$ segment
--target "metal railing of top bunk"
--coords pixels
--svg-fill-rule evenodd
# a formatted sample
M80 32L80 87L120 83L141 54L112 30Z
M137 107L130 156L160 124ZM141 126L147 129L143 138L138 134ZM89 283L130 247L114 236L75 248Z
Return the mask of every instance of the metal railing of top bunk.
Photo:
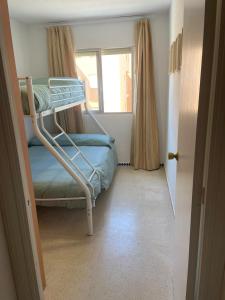
M67 98L59 99L55 100L51 99L53 106L57 103L57 106L41 112L36 112L35 101L32 79L31 77L19 77L18 81L25 81L26 84L28 100L30 112L30 116L32 120L33 129L36 136L49 151L72 177L81 187L84 193L85 197L61 198L54 198L54 200L66 201L71 200L86 200L86 204L88 228L88 235L93 235L93 227L92 208L95 207L95 201L94 188L92 184L92 180L96 174L100 181L100 176L97 170L70 137L60 125L58 121L57 114L58 112L83 104L87 113L103 134L108 134L103 127L95 117L92 112L87 109L86 98L84 95L84 99L71 103L63 105L60 105L60 100L63 104L63 101L72 99L70 92L52 92L53 89L58 88L64 88L68 87L68 84L52 85L52 81L61 83L65 81L72 83L69 87L79 86L74 82L78 80L71 78L48 78L48 88L50 89L52 98L56 95L63 95L68 94ZM66 137L71 146L74 147L75 153L72 157L68 155L64 149L57 141L58 138L63 135ZM53 115L54 123L59 132L57 135L53 136L46 128L44 118L49 115ZM87 164L91 171L91 174L88 178L74 161L78 156ZM83 87L85 96L85 89L84 82L81 82L81 86ZM41 201L52 200L50 199L35 199Z

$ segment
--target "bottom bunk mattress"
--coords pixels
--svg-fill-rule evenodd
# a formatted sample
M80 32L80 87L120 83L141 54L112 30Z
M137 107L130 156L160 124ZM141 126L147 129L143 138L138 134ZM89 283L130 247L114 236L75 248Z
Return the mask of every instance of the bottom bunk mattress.
M38 145L29 147L29 152L34 190L36 199L52 199L47 201L36 201L37 205L52 206L64 206L70 208L82 208L86 206L85 200L53 200L57 198L66 198L81 197L85 195L81 187L70 175L50 152L43 146ZM79 148L82 152L89 160L98 171L100 175L100 186L99 184L99 180L93 179L92 183L95 189L95 197L102 191L108 189L112 181L117 165L117 157L114 144L110 147L104 146L80 146ZM81 160L77 160L77 164L82 171L89 177L90 175L90 168ZM72 156L74 152L74 148L69 146L62 147L68 154Z

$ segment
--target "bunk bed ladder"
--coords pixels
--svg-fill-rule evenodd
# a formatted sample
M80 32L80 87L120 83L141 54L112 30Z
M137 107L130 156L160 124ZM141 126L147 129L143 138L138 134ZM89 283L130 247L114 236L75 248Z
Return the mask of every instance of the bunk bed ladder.
M51 142L54 143L55 147L62 153L71 167L77 171L77 172L90 188L91 190L92 199L93 207L95 207L95 192L94 188L92 184L92 181L95 174L98 178L99 183L100 185L100 175L98 171L92 164L70 137L59 124L57 118L57 114L54 110L53 116L54 114L54 123L59 130L60 131L56 136L52 136L50 132L45 128L44 121L44 117L42 113L40 113L40 118L41 128ZM65 136L66 138L74 149L75 150L75 154L73 156L69 156L65 151L61 145L57 142L57 139L62 136ZM74 161L74 160L79 157L89 168L91 173L89 177L86 176L80 169Z

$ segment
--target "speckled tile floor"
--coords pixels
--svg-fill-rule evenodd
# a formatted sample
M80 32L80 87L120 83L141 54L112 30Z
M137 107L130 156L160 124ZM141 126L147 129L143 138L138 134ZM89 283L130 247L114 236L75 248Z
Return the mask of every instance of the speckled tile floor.
M97 205L94 211L94 225L95 235L91 237L86 236L86 217L85 210L57 208L38 208L38 213L41 233L47 284L45 295L47 300L159 300L173 300L172 260L173 234L174 219L169 197L164 170L162 169L154 172L136 171L129 167L119 167L112 187L97 200Z

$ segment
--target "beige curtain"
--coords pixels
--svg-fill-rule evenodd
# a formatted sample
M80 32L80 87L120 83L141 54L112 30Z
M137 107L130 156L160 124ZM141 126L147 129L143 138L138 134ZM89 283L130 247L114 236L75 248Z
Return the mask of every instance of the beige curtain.
M55 26L47 29L48 47L49 71L49 75L55 77L73 77L77 78L77 74L75 60L75 52L73 40L72 33L70 26ZM62 127L68 132L84 132L84 124L83 122L81 106L76 106L76 107L63 111L59 113L59 120Z
M158 169L160 166L158 133L155 98L152 51L151 36L150 25L149 20L145 19L144 20L138 21L136 27L136 81L137 85L136 98L136 107L134 110L133 131L133 135L131 157L131 162L135 169L140 169L151 170Z

